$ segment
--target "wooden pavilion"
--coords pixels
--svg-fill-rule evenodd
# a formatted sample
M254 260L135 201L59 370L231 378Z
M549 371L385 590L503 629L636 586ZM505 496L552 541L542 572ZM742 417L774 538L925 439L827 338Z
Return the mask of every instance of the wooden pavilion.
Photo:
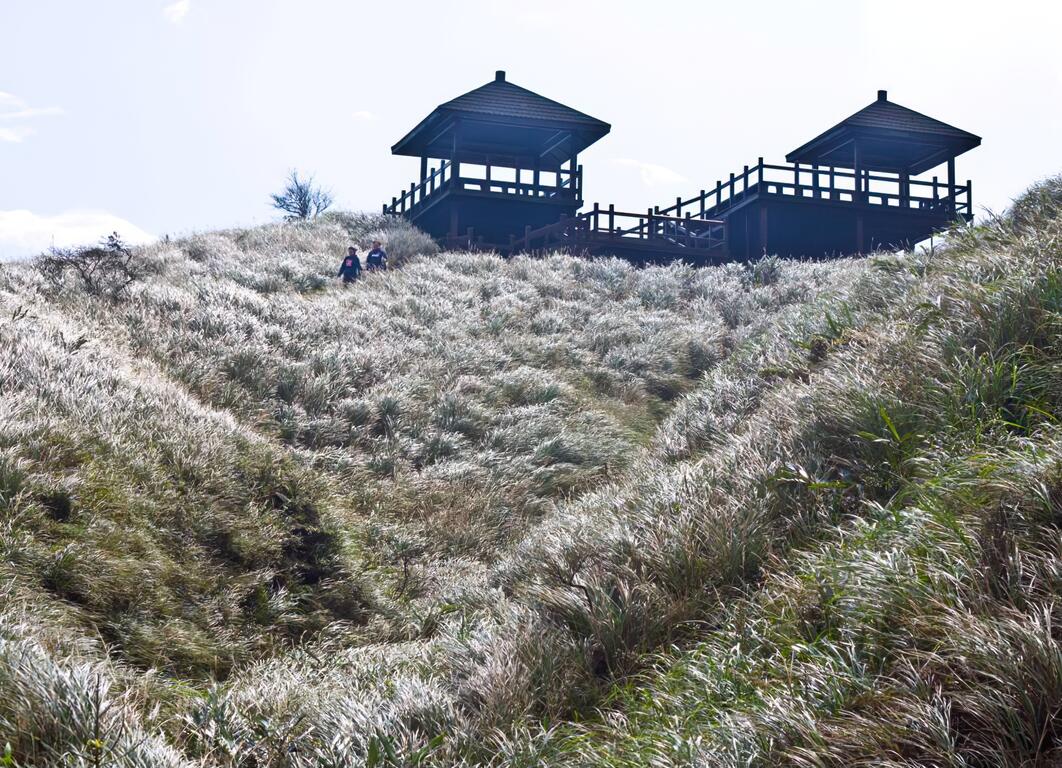
M384 207L384 212L404 216L443 243L503 247L529 227L533 229L558 222L563 216L572 217L582 205L582 170L577 161L580 152L610 132L609 124L507 81L504 71L497 71L493 81L438 106L391 149L393 154L420 157L420 179Z

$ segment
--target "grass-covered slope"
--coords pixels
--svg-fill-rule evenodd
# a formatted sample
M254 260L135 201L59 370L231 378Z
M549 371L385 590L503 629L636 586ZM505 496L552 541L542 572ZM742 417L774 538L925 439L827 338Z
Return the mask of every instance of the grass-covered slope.
M0 273L0 742L9 764L208 765L1030 765L1053 760L1062 678L1057 622L1060 477L1062 195L1052 181L1031 191L1006 218L954 234L935 253L809 264L767 261L754 266L633 268L621 261L436 254L417 232L375 219L339 216L311 225L279 225L164 242L139 254L152 273L119 302L87 296L72 285L50 291L27 266ZM344 246L384 234L404 266L345 289L329 280Z

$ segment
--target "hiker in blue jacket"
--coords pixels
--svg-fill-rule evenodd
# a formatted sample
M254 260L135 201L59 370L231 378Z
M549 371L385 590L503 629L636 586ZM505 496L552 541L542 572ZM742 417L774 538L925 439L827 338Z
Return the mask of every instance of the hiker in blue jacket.
M358 256L356 247L350 246L346 257L344 258L339 270L337 277L342 277L344 284L349 284L358 278L362 269L360 260Z
M373 241L372 248L366 258L366 267L368 271L387 270L387 255L382 246L381 241Z

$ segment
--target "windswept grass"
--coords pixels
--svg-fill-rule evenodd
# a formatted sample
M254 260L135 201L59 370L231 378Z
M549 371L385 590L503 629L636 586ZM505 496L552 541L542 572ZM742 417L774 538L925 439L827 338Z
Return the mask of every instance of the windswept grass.
M416 231L372 217L328 216L321 222L209 234L157 245L139 254L154 273L119 303L47 287L23 267L0 275L0 525L0 574L0 736L11 764L302 766L467 765L1038 765L1055 759L1062 662L1056 637L1062 444L1060 209L1050 181L1019 200L1010 216L953 234L937 252L815 264L775 261L698 270L678 265L637 270L621 261L437 253ZM330 279L344 244L384 236L403 268L343 288Z

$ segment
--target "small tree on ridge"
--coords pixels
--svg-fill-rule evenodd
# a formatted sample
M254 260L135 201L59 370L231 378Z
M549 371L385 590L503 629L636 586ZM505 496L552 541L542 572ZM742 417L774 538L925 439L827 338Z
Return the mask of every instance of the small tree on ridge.
M306 179L301 179L297 171L291 170L286 186L282 193L271 195L273 207L286 213L287 220L305 220L315 218L331 206L333 199L330 193L315 185L313 175Z

